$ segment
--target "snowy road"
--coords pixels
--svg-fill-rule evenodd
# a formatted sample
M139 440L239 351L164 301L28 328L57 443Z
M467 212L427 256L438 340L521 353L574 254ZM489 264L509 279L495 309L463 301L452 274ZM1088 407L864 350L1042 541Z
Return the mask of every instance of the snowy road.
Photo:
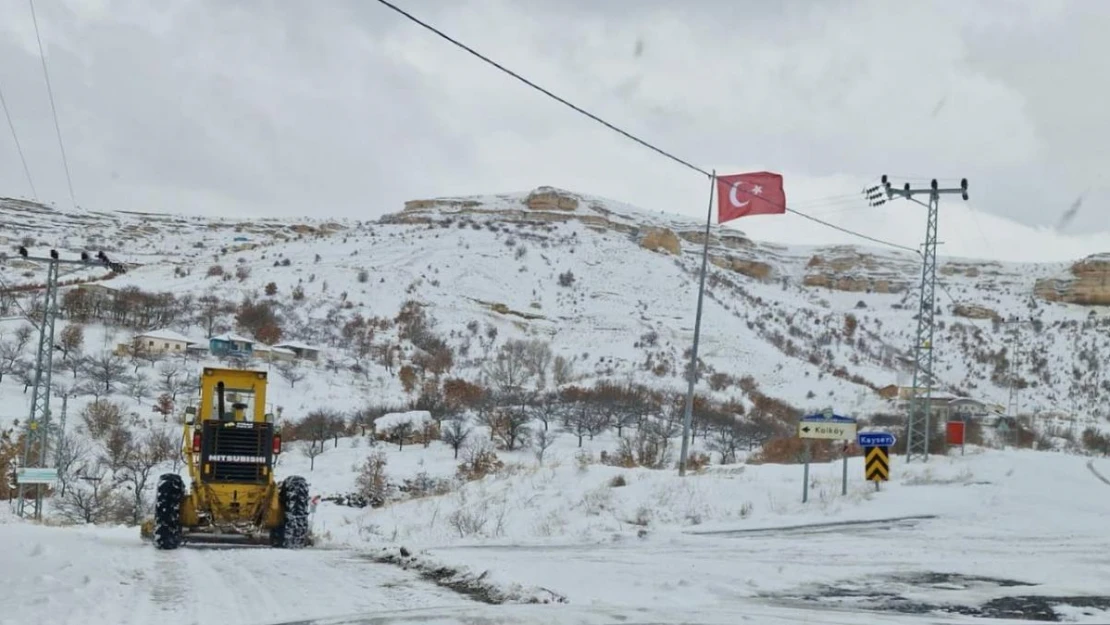
M540 544L440 546L430 550L447 561L479 563L502 578L553 588L566 595L574 606L638 606L663 611L695 606L700 610L735 610L768 616L798 610L814 623L881 622L969 622L969 614L999 616L1059 613L1079 622L1107 622L1110 612L1106 581L1110 575L1110 539L1104 520L1110 509L1101 475L1110 474L1110 460L1026 453L1019 456L1000 454L965 460L936 458L930 467L917 466L902 487L874 495L874 517L867 519L822 520L819 506L809 521L691 529L684 532L650 533L642 540L624 538L603 544L565 544L553 547ZM939 606L967 612L943 614Z
M784 513L698 526L668 526L578 538L568 534L560 541L520 539L461 544L404 541L409 550L425 552L430 561L465 567L491 584L536 586L566 595L569 605L484 605L391 565L376 564L360 549L273 550L265 548L189 548L163 553L140 541L134 528L52 528L17 522L0 523L0 625L175 625L196 624L400 625L404 623L479 624L548 623L552 625L798 623L830 625L1000 622L976 616L1109 623L1110 536L1105 528L1110 461L1030 452L935 460L905 472L881 492L837 506L836 499L799 509L768 502ZM402 513L409 519L426 518L399 506L365 513L371 521ZM773 472L760 476L760 483L774 482ZM746 484L738 480L724 486L740 490Z
M141 542L133 529L81 530L8 524L0 525L0 549L6 562L20 561L20 567L0 566L0 625L149 625L209 624L252 625L325 616L419 608L450 608L474 603L395 567L372 563L352 552L313 549L293 551L258 548L185 548L172 552L160 552Z

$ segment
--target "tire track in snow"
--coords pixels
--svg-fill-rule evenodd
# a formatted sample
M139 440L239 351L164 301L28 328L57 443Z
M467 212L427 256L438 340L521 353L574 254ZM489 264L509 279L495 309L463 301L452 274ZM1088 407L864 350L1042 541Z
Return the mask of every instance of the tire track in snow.
M154 567L156 571L155 585L150 594L150 598L159 609L165 611L179 611L187 602L186 591L187 581L178 562L174 560L169 552L155 552Z
M779 534L803 534L827 532L850 527L862 527L872 529L891 529L895 527L909 527L917 525L919 521L936 519L938 515L913 515L908 516L869 520L855 520L806 524L788 526L738 529L684 532L689 535L704 536L737 536Z
M1094 459L1089 459L1086 466L1095 477L1110 487L1110 479L1103 475L1095 468L1094 463Z

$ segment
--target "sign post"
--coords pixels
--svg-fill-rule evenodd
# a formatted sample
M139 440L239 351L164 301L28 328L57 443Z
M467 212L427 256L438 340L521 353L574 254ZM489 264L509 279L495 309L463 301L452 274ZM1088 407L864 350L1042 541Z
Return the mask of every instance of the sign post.
M805 440L804 462L803 485L803 493L802 502L807 504L808 498L809 473L811 456L811 440Z
M802 503L808 502L809 466L811 458L811 440L815 439L826 440L837 440L850 441L856 436L857 422L852 418L835 415L831 409L826 409L823 413L805 416L798 422L798 437L805 440L803 496ZM845 452L843 460L842 494L847 494L847 455Z
M847 496L847 485L848 463L848 448L849 444L846 440L842 449L842 496Z
M877 432L858 433L857 442L863 448L865 460L865 479L874 482L876 491L880 490L880 482L889 481L889 448L895 444L896 440L893 434Z
M958 445L961 447L961 455L964 455L965 434L966 426L965 422L961 418L961 421L948 421L946 424L946 442L949 446Z

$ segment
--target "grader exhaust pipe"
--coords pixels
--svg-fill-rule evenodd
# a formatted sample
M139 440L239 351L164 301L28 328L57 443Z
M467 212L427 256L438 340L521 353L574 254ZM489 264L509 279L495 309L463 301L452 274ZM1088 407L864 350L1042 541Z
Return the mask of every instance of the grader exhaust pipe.
M217 382L216 388L218 404L218 409L219 419L222 421L227 420L227 417L225 401L225 385L223 381Z

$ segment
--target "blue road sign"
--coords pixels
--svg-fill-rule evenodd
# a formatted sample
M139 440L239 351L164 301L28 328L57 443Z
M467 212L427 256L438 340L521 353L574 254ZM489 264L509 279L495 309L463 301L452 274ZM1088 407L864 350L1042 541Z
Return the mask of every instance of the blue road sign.
M894 445L896 440L892 434L880 432L862 432L857 434L857 441L859 446L864 447L889 447Z
M836 415L835 414L827 416L823 414L816 414L802 417L801 421L805 422L842 423L856 423L856 420L853 418Z

